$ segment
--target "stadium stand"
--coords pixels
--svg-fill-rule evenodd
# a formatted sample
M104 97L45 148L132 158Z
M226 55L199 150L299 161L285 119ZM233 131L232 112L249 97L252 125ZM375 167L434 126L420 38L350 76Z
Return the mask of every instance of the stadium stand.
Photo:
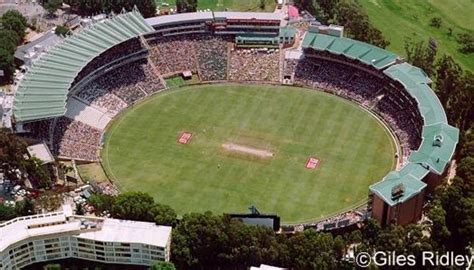
M228 51L229 46L230 38L226 36L218 36L214 37L210 35L205 35L195 40L194 45L195 50L197 57L199 69L200 79L203 81L212 81L225 80L227 79Z
M229 58L230 64L229 79L237 81L268 81L279 82L280 55L279 50L251 49L234 49L231 53L230 60Z
M197 72L197 63L194 46L193 36L186 36L165 37L158 39L150 40L147 42L151 45L150 58L153 63L165 78L166 77L185 71Z
M110 19L97 23L85 28L79 33L67 38L34 63L30 70L23 79L16 90L13 110L16 121L28 121L37 120L64 115L68 91L79 72L93 59L112 47L137 36L153 30L144 20L140 13L135 10L128 13L118 15Z
M75 121L66 117L60 117L55 124L53 139L53 153L62 158L90 161L98 161L98 152L100 145L102 130L90 126L79 121Z
M126 107L151 94L165 88L162 78L186 71L197 73L202 81L256 81L276 83L288 78L296 85L323 90L353 101L376 114L388 124L401 145L400 166L378 182L370 186L369 213L355 216L346 213L317 224L308 224L320 229L327 229L350 225L371 214L385 224L393 222L405 224L419 220L425 191L443 175L458 142L459 131L448 124L443 108L430 86L431 81L422 70L407 63L391 52L356 40L320 33L305 24L298 31L306 31L299 56L290 58L281 63L283 53L277 49L231 49L234 35L255 34L265 36L278 35L281 18L272 15L256 13L210 12L180 14L145 19L135 10L92 25L66 39L35 62L15 91L14 116L17 124L23 124L32 136L48 142L58 157L91 161L97 161L101 135L106 124L97 119L101 113L91 113L85 118L66 113L66 102L75 100L107 115L110 119Z

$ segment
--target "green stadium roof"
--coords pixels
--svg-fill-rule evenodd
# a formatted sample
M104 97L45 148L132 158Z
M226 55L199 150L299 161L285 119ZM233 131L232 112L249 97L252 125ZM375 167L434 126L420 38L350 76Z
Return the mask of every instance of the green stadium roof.
M279 37L283 37L283 38L287 37L292 38L290 37L295 37L296 33L296 29L295 28L290 26L285 26L287 27L281 27L279 33Z
M392 206L398 203L402 203L408 200L413 197L426 187L427 184L420 180L430 171L425 168L419 164L415 163L409 163L399 171L393 171L387 174L383 179L383 180L370 186L370 190L384 200L388 204ZM392 189L398 185L402 185L404 189L403 195L397 200L392 200Z
M423 164L427 168L434 171L439 174L442 174L453 155L456 146L458 142L459 130L456 128L444 123L439 123L423 127L422 137L423 139L421 144L418 150L411 153L409 160L411 162Z
M138 11L134 11L118 15L104 21L96 23L65 39L50 50L33 64L19 85L15 95L13 110L16 121L29 121L55 117L64 115L69 88L80 71L93 59L113 46L145 33L153 31L152 27L148 25Z
M322 51L327 51L336 54L340 54L352 59L358 60L377 69L382 69L387 66L394 63L398 56L393 53L370 44L347 38L343 38L314 32L307 32L304 38L302 46L304 48L311 48Z
M412 97L417 101L420 113L424 120L424 125L429 125L437 123L447 123L447 118L443 108L437 96L427 84L432 82L422 70L407 63L402 63L391 66L383 71L387 76L401 83Z
M420 113L424 120L424 124L422 134L422 142L417 151L412 152L409 157L407 165L397 172L395 171L391 172L381 181L371 186L370 190L378 195L387 203L392 206L397 203L391 199L391 192L392 188L399 184L403 184L405 191L403 197L398 200L398 202L403 202L414 196L423 189L426 184L421 181L429 171L433 172L439 175L443 173L455 150L459 136L459 129L448 125L446 115L442 106L436 95L428 85L431 81L428 77L422 70L407 63L403 63L391 66L383 71L387 76L401 83L409 94L417 101Z

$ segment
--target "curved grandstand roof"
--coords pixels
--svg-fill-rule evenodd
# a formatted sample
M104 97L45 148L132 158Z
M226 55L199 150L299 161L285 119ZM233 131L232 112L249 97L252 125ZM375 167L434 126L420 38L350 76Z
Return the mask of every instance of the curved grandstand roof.
M138 11L134 10L94 24L69 37L51 49L34 63L19 85L15 95L13 111L16 121L29 121L60 116L64 115L69 88L80 71L93 59L113 46L145 33L153 31L152 27L146 23L144 19Z
M420 113L424 120L424 125L429 125L437 123L447 123L447 118L441 103L436 95L428 85L431 81L428 77L422 70L407 63L402 63L391 66L383 71L387 76L401 83L410 95L417 101Z
M304 38L302 46L304 48L312 48L321 51L327 51L334 54L341 54L349 58L358 60L377 69L382 69L387 66L394 63L398 56L391 52L370 44L347 38L343 38L314 32L307 32Z
M310 48L320 51L326 51L333 54L343 55L348 58L357 60L380 70L388 77L402 84L406 91L416 100L420 114L424 121L422 133L422 142L418 149L410 154L407 164L400 171L392 171L382 180L370 186L370 190L380 196L384 201L390 205L405 201L419 193L426 185L422 180L430 171L439 175L443 173L453 154L458 141L459 133L458 129L449 125L444 109L438 98L429 85L432 81L423 70L407 63L396 64L398 56L393 53L369 44L347 38L343 38L314 32L308 32L303 41L303 48ZM391 199L392 188L401 183L404 187L404 196L396 202Z
M452 157L456 146L458 142L459 130L453 127L448 125L446 114L437 96L427 84L431 81L422 70L407 63L392 65L383 72L391 78L400 82L408 92L417 102L420 113L424 120L424 124L422 134L422 142L418 150L412 153L409 158L409 162L414 162L422 164L438 174L442 174L447 164Z
M436 95L428 84L432 82L422 70L407 63L403 63L391 66L383 71L389 77L401 83L407 91L417 102L420 113L424 121L422 133L422 142L417 151L412 152L409 157L409 161L399 172L391 172L381 181L371 186L370 190L379 195L390 205L405 201L417 194L426 184L421 181L426 174L431 171L439 175L443 174L444 170L451 159L457 145L459 136L459 130L453 127L448 124L446 115L441 103ZM391 199L391 188L400 183L405 187L404 196L396 202Z

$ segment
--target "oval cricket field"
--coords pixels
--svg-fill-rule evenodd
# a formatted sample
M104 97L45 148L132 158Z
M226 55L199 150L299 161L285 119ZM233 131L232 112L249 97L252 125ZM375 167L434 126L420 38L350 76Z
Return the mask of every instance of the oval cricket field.
M170 205L180 214L210 210L217 214L226 213L247 213L249 206L254 205L263 213L274 213L280 215L284 223L296 223L320 218L357 205L367 199L367 190L369 185L382 179L395 165L395 144L388 130L371 114L357 105L341 98L320 91L291 87L259 85L221 84L185 87L157 94L125 111L115 119L106 132L102 160L106 171L122 191L142 191L151 194L157 202Z

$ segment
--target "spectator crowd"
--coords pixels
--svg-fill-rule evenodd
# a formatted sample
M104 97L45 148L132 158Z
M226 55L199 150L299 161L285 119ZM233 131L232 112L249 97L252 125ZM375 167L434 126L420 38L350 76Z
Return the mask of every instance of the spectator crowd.
M421 117L415 100L405 91L401 85L395 89L392 82L388 78L363 71L359 68L336 61L332 61L326 57L306 57L300 60L288 60L284 65L284 73L285 77L289 77L294 73L294 84L320 89L343 97L354 101L375 112L380 116L392 127L400 142L405 160L412 150L417 148L421 141L421 132L422 124ZM336 60L340 57L335 56Z
M157 39L151 40L148 42L151 46L150 53L150 59L158 69L162 75L166 77L185 71L197 72L197 65L194 47L194 40L193 36L184 36L164 37Z
M282 63L279 49L230 49L232 38L228 36L203 35L184 35L169 37L150 36L142 43L137 37L115 46L92 60L77 76L75 83L96 71L90 82L79 87L75 95L85 102L101 108L113 116L128 106L153 93L165 88L162 78L186 71L197 72L202 81L224 80L239 81L259 81L280 82L280 67L284 78L293 78L295 84L324 90L354 101L377 113L393 128L401 144L404 156L408 156L410 151L417 148L421 139L422 120L415 100L397 83L392 81L381 73L356 61L328 53L305 51L305 57L301 59L291 59ZM99 145L100 131L76 121L60 118L56 123L55 129L51 128L52 121L42 121L26 125L27 129L33 131L34 136L53 143L55 151L58 155L90 160L95 160Z
M279 50L269 49L271 50L263 49L235 49L231 51L230 60L230 68L229 79L237 81L270 81L277 82L279 81L280 59L280 55Z
M93 72L101 67L106 65L114 61L117 61L123 58L129 57L131 55L143 49L140 42L138 38L134 38L114 46L93 59L82 69L76 77L72 85L74 85Z
M92 127L79 121L76 121L66 117L59 117L55 124L53 136L53 145L52 150L54 154L60 157L65 157L78 160L97 161L98 159L98 154L102 132L103 131Z
M202 38L198 39L194 43L197 56L198 60L200 77L202 81L208 81L225 80L227 79L228 51L228 46L229 38L223 37L203 36Z

